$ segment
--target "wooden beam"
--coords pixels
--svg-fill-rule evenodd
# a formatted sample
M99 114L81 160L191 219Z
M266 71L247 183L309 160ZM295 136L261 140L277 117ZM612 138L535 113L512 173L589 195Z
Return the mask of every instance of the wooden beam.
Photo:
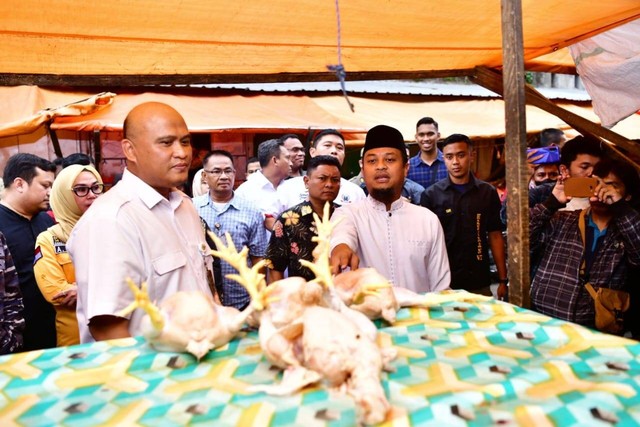
M507 227L509 286L509 302L522 307L530 307L529 234L528 186L528 179L526 157L526 112L524 87L525 83L525 76L523 50L522 11L521 0L501 0L502 24L503 81L505 108L505 132L506 178L508 193L507 211L508 219Z
M527 85L526 89L527 99L527 103L535 106L556 116L564 121L583 135L590 136L599 137L608 141L627 151L640 157L640 145L614 132L563 108L558 106L545 97L532 86Z
M615 146L608 145L607 147L617 155L629 159L614 146L622 148L630 153L640 157L640 145L636 142L628 139L600 125L582 117L559 106L548 99L532 86L527 84L525 87L526 100L527 104L533 105L556 116L564 121L579 132L584 135L601 138L615 145ZM474 82L500 95L504 95L501 75L497 71L481 67L478 67L470 78Z
M50 137L52 145L54 149L54 152L58 158L62 158L63 156L57 135L55 131L56 130L51 129L51 122L46 122L45 125L47 131Z
M205 84L298 82L327 81L337 80L336 76L330 71L319 73L300 73L260 74L226 75L215 74L183 75L65 75L43 74L22 74L0 73L0 86L34 85L41 86L73 86L77 87L90 86L108 87L113 86L174 85ZM472 74L474 69L464 69L462 70L437 70L380 72L376 71L364 72L351 72L347 70L347 81L370 80L390 80L405 79L409 80L418 79L453 77L464 77Z

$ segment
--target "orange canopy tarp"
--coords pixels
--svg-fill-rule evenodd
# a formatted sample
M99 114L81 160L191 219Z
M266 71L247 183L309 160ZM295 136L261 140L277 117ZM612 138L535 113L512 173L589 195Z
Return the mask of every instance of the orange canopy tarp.
M1 88L0 93L0 104L2 108L0 115L0 137L28 134L33 132L45 123L55 118L70 116L80 116L93 113L109 106L116 94L105 92L95 95L73 92L61 92L41 89L34 86L21 86L17 87Z
M339 95L318 96L271 94L252 96L231 95L203 96L175 95L151 92L140 94L119 94L110 107L89 116L57 118L51 127L55 129L82 130L120 130L125 117L129 110L140 103L151 100L168 103L176 108L184 116L191 131L215 132L221 131L278 132L333 128L340 130L356 143L362 140L366 131L377 124L386 124L399 128L407 141L412 141L415 133L415 124L422 116L434 116L439 122L442 134L463 133L476 138L493 138L505 135L504 103L501 99L441 100L436 97L403 97L399 99L383 99L360 96L349 96L355 107L355 113L351 112L344 98ZM555 116L532 106L527 106L527 132L532 133L550 127L568 129L568 125ZM598 121L588 103L574 104L561 101L560 106L591 120ZM640 116L629 118L638 124L636 132L622 133L628 138L640 138Z
M388 124L399 129L408 142L414 139L416 122L423 116L433 116L438 122L442 137L455 133L461 133L474 138L492 138L505 136L504 100L500 99L455 100L449 101L430 100L426 102L418 100L414 101L367 98L355 96L350 97L356 108L355 113L351 113L341 97L335 96L313 97L313 99L320 107L340 117L348 115L362 126L368 129L378 124ZM528 133L535 133L547 128L567 129L571 127L557 117L531 105L526 105L526 128ZM640 115L635 115L617 125L613 130L628 138L640 138ZM588 103L573 104L566 102L557 102L557 105L594 122L599 120Z
M265 132L295 130L337 128L349 132L366 132L359 122L353 120L348 116L338 117L323 109L307 97L290 95L262 95L250 96L232 95L210 96L191 96L149 92L138 94L118 94L111 107L88 116L80 117L62 117L55 120L52 129L91 130L121 130L124 119L130 110L137 105L149 101L161 102L172 106L184 116L190 132L243 131Z
M122 0L83 2L80 8L76 0L59 0L53 3L40 0L3 0L0 4L0 73L95 75L260 75L286 73L327 73L326 65L338 63L336 2L325 0L243 0L231 1L173 0ZM339 2L342 60L347 72L382 72L438 70L465 70L477 66L496 67L502 64L501 4L499 0L400 0L386 1L350 0ZM591 0L522 0L523 54L527 61L640 17L640 2L636 0L616 0L595 3Z

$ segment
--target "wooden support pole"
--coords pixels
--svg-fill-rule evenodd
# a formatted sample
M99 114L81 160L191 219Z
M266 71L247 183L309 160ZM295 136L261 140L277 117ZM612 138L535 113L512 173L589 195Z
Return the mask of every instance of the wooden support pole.
M54 149L54 152L58 158L62 158L63 156L57 135L55 131L51 127L51 122L46 122L45 125L47 131L50 137L52 145Z
M502 18L502 43L504 72L503 79L505 110L505 127L506 179L508 191L508 203L507 210L508 220L507 229L509 284L509 302L522 307L530 307L529 238L528 179L526 156L526 121L524 65L523 49L522 10L521 0L501 0Z

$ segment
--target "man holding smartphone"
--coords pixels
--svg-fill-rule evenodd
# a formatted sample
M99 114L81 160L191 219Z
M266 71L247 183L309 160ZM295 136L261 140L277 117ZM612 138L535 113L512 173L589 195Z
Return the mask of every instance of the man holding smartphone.
M640 180L634 168L627 163L606 159L599 162L592 170L598 182L589 199L589 207L583 210L568 212L559 210L572 199L565 192L565 179L559 179L549 198L531 209L530 236L532 250L539 250L542 255L541 261L533 279L531 290L532 308L544 314L590 327L595 327L595 315L594 302L585 288L587 281L597 290L601 287L624 291L628 268L640 266L640 215L628 203L637 196ZM584 234L580 230L582 223Z
M560 152L560 177L564 180L570 177L587 177L591 176L594 166L604 157L604 153L601 142L597 139L583 136L578 136L565 143ZM529 207L531 208L537 204L545 201L550 195L555 185L555 183L547 183L537 186L529 190ZM582 209L588 207L588 198L572 198L564 209L571 210Z

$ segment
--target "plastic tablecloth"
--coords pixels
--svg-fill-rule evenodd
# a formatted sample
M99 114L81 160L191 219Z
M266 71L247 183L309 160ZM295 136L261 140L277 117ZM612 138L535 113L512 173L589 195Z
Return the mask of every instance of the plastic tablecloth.
M382 373L382 383L392 408L383 426L443 426L534 425L538 427L557 425L640 425L640 344L636 341L597 332L508 304L461 291L453 291L427 295L428 308L401 309L393 326L377 320L379 345L396 347L399 356L393 361L394 372ZM351 426L356 424L356 410L350 398L319 383L287 398L247 392L249 385L278 382L282 373L268 364L260 350L256 331L244 331L226 346L211 352L200 362L188 354L157 352L140 337L9 355L0 358L0 425L57 426L135 425L156 427L190 425L243 426Z

